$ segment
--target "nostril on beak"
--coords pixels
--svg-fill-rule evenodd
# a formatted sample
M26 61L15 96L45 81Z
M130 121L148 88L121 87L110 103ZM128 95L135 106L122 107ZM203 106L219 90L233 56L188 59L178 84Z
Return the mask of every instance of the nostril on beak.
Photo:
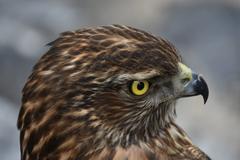
M181 83L183 84L187 84L191 79L188 77L181 79Z

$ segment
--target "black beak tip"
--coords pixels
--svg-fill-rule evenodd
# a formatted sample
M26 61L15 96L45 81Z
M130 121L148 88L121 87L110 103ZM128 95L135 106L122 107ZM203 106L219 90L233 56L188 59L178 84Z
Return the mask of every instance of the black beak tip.
M202 95L204 102L205 105L208 99L209 93L209 91L208 86L206 82L201 75L200 77L199 75L198 79L199 83L198 88L199 93Z
M208 95L202 95L204 100L204 104L206 104L208 97Z
M206 103L209 95L209 91L208 86L206 82L201 75L196 75L195 79L196 77L196 79L193 83L194 89L196 93L196 95L202 95L204 102L205 105Z

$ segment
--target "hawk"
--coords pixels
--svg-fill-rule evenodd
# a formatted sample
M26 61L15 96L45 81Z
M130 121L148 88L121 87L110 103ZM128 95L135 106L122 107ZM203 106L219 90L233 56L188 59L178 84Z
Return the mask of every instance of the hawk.
M49 44L51 46L48 52L37 62L23 89L22 103L18 120L18 126L20 133L21 160L211 160L206 154L193 144L182 128L176 124L175 119L176 112L175 107L176 100L182 97L188 97L198 95L202 95L205 103L208 97L208 87L202 76L194 72L183 63L175 47L169 42L161 38L157 38L149 33L132 27L120 25L110 25L65 32L61 34L59 38Z

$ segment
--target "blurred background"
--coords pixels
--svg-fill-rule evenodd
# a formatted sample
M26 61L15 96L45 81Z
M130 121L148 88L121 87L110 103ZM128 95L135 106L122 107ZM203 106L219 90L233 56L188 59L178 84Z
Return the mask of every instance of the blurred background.
M15 160L20 159L19 146L19 133L16 126L17 117L21 102L21 90L33 66L42 54L49 49L44 45L57 38L59 33L68 30L74 30L84 27L111 24L124 24L145 30L154 34L168 39L177 47L185 62L187 64L196 71L203 74L210 87L210 95L208 103L204 106L201 97L197 97L180 100L177 107L177 111L178 115L177 120L190 136L195 144L199 146L215 160L239 160L240 153L240 68L238 64L240 60L240 0L129 0L64 0L0 0L0 154L1 160Z

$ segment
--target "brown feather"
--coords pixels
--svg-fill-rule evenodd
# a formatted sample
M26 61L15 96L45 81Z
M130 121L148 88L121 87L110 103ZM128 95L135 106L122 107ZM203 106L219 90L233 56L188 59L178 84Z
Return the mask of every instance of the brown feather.
M162 103L157 107L147 105L145 101L128 95L127 84L131 77L139 75L143 76L156 77L160 79L164 79L169 78L177 74L178 70L177 64L181 61L177 52L173 45L164 39L157 38L146 32L130 27L119 25L112 25L93 28L88 28L75 31L62 33L59 38L48 44L52 47L38 62L34 67L32 72L23 90L22 105L19 115L18 122L18 127L20 131L21 153L21 160L42 160L47 159L74 160L78 159L101 160L109 159L118 160L126 159L131 160L178 160L208 160L207 156L192 144L183 130L175 124L173 117L175 112L174 101L170 101Z

